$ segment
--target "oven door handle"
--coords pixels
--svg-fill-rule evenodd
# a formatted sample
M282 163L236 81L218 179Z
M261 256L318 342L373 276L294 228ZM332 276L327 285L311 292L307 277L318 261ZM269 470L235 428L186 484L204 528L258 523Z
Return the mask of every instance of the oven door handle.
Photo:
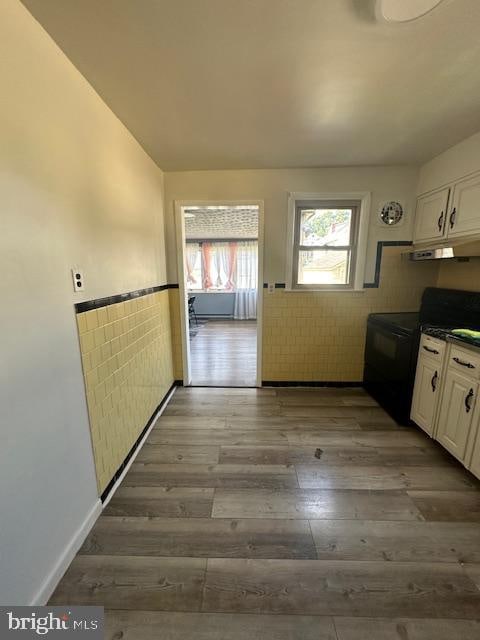
M392 331L388 331L388 336L392 336L399 339L404 339L409 337L404 334L400 334Z

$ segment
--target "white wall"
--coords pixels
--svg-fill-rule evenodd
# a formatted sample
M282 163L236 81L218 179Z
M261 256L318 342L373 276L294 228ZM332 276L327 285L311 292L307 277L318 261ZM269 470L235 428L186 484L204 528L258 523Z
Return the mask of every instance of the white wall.
M443 186L476 171L480 170L480 132L473 135L450 148L423 165L420 169L417 193L421 194Z
M371 281L374 275L376 249L378 240L411 240L415 198L418 170L414 167L353 167L339 168L264 170L165 172L165 199L168 258L168 278L171 283L177 281L173 200L265 200L265 281L285 282L286 231L288 192L337 192L372 191L372 207L368 246L366 280ZM388 228L377 223L376 217L380 204L388 200L398 200L406 207L406 222L400 227Z
M1 339L0 386L0 604L28 604L36 600L46 580L98 500L73 306L77 301L115 294L165 282L162 205L162 173L18 0L3 0L0 11L0 333ZM73 294L69 270L72 265L84 267L87 290L82 296Z

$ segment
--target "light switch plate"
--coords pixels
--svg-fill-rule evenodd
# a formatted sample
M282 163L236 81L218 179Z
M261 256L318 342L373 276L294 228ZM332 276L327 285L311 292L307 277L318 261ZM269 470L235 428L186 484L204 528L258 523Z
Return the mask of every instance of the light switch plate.
M72 268L71 270L74 289L74 292L79 292L84 291L85 287L84 277L83 270L76 268Z

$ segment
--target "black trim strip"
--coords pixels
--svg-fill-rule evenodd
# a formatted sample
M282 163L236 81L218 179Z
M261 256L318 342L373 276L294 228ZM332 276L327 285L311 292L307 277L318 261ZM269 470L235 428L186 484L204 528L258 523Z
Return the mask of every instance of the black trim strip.
M385 246L410 246L413 244L412 241L378 241L377 246L376 260L374 281L370 283L364 283L364 288L378 288L379 286L380 280L381 264L383 248Z
M117 470L106 488L100 496L102 503L104 502L126 466L138 447L140 442L151 425L157 417L158 413L165 404L168 397L172 391L176 387L184 384L178 381L174 381L170 388L152 414L146 425L133 445L126 457Z
M137 290L125 293L78 303L75 304L75 311L77 314L126 301L129 300L169 289L179 289L179 284L164 284L166 285L161 285Z
M357 381L268 381L264 380L262 383L262 387L329 387L336 387L340 388L349 387L363 387L363 382Z

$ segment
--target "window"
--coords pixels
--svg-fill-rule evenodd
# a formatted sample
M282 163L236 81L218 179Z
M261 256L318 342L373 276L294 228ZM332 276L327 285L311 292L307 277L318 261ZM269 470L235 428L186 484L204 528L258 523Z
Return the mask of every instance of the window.
M186 243L186 253L185 258L187 278L187 288L194 291L203 289L202 269L202 263L200 245L199 243Z
M358 223L360 203L356 201L297 201L295 208L294 233L293 268L292 288L335 289L354 289L358 233Z
M249 241L229 241L225 242L217 241L186 241L185 264L188 291L225 291L229 292L241 289L257 289L258 245L256 240Z

